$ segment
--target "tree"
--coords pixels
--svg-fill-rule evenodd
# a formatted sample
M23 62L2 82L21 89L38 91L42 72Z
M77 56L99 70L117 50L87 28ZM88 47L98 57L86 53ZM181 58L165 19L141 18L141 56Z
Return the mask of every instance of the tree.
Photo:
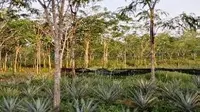
M101 38L101 33L103 33L105 28L104 26L104 22L102 18L102 16L105 14L103 13L96 13L98 14L89 15L85 15L86 17L79 18L81 19L81 21L79 25L77 30L78 36L83 38L84 42L84 67L87 68L89 67L89 61L90 63L89 55L91 54L90 52L92 41L97 40L99 38Z
M60 65L61 62L60 58L61 40L62 37L65 31L64 29L65 15L67 11L66 10L66 0L62 0L58 1L54 0L38 0L38 1L43 8L44 9L45 17L51 29L52 37L53 35L54 47L54 64L55 68L54 79L54 91L53 104L55 111L55 112L59 112L60 110L60 80L61 76Z
M54 44L54 64L55 68L54 79L54 106L55 112L58 112L60 109L60 101L61 103L60 96L60 86L61 72L60 68L61 62L61 56L60 52L61 48L61 41L67 31L66 30L66 26L65 22L71 22L73 27L72 31L72 35L74 36L76 32L76 20L77 12L81 6L82 6L89 3L91 1L89 0L68 0L70 1L64 0L37 0L40 4L44 10L45 18L47 21L50 27L52 33ZM73 43L72 47L74 47L75 41L73 37ZM75 69L75 61L74 62L73 69ZM74 49L72 49L72 53L74 53ZM71 57L75 60L75 57ZM94 1L96 0L91 0ZM71 13L71 17L70 15Z
M34 14L38 11L33 8L31 8L31 1L33 0L2 0L0 3L0 31L1 33L4 32L6 25L11 21L15 19L19 19L21 17L26 17L30 16L27 14L31 12L33 14ZM5 35L2 39L1 37L0 44L0 68L1 66L1 54L2 48L4 45L6 41L8 41L13 38L14 32L12 35L5 37ZM23 13L22 11L23 10L27 13Z
M150 26L149 25L150 40L151 56L151 80L154 82L156 80L155 75L155 58L156 60L155 55L155 15L156 17L155 10L156 4L159 3L160 0L132 0L132 1L129 6L124 9L123 8L123 12L130 11L136 12L136 11L141 10L143 11L138 13L139 15L148 15ZM141 16L143 17L145 16Z

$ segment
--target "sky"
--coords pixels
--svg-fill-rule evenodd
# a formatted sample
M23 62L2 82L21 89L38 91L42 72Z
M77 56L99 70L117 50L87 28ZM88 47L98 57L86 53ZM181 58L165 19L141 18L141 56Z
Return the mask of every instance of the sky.
M200 0L160 0L160 2L156 7L156 8L161 9L169 13L171 17L177 16L178 15L184 12L189 13L194 13L198 16L200 16ZM104 6L102 7L107 7L108 9L113 11L117 10L118 7L126 6L126 5L131 2L125 2L125 0L103 0L103 2L101 4ZM126 0L129 1L131 0Z
M169 13L169 17L173 17L178 15L184 12L189 13L187 14L191 13L195 13L197 15L195 16L200 16L200 0L160 0L159 4L157 4L156 8L159 9L161 9ZM126 6L133 0L104 0L99 4L103 7L107 7L107 9L113 11L118 11L116 10L120 7ZM33 4L38 8L39 7L38 5L40 4Z

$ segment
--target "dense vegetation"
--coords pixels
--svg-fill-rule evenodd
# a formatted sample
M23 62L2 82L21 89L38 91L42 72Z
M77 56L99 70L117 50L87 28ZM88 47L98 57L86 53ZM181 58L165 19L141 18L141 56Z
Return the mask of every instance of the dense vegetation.
M174 111L181 112L199 112L200 107L199 103L200 99L199 96L200 78L195 76L191 76L187 74L176 73L170 72L156 72L157 83L153 83L149 81L150 77L150 74L134 76L122 77L100 76L101 75L90 74L78 77L73 79L66 77L62 78L61 112L65 112L132 112L130 111L139 112L170 112ZM2 74L1 77L12 77L12 79L4 80L1 83L1 91L0 95L1 99L0 107L2 112L41 112L52 111L52 103L53 93L52 89L53 83L51 77L43 75L44 76L38 75L39 76L33 75L21 74L17 74L17 76L12 76L12 74Z
M23 71L22 67L29 67L38 68L36 67L50 68L50 70L53 66L53 44L51 38L42 34L37 34L36 30L41 30L36 27L34 23L28 20L16 20L11 22L5 27L1 40L3 47L1 47L1 61L0 65L1 71L13 70L15 63L18 71ZM106 39L107 50L107 64L102 63L104 56L104 44L102 39L100 35L96 35L99 37L92 37L87 41L83 41L85 38L81 35L78 36L76 47L76 56L75 54L76 62L76 67L86 67L84 60L86 56L85 52L85 47L86 42L90 42L88 50L88 67L100 67L117 68L134 67L138 68L145 67L149 67L150 60L149 59L150 50L149 45L149 36L146 34L139 36L134 34L121 37L119 41L114 37ZM166 33L161 33L156 36L156 63L157 67L195 68L199 68L200 63L199 59L200 55L200 38L196 38L198 33L188 31L179 36L171 36ZM70 56L69 52L64 52L63 63L63 67L70 67ZM3 41L10 36L8 35L12 36L9 40Z

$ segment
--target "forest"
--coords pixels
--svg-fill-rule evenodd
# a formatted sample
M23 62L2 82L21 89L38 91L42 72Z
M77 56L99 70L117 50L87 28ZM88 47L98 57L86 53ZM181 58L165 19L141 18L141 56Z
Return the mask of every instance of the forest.
M191 74L157 69L161 68L172 69L181 69L200 70L200 16L195 15L193 12L189 13L184 12L174 17L169 17L170 14L161 9L157 9L157 5L164 0L127 0L128 6L120 7L115 11L109 11L106 7L102 7L99 3L104 0L1 0L0 3L0 112L177 112L200 112L200 74ZM116 70L133 70L129 75L122 74L115 76L109 75L112 73L120 74ZM134 70L149 69L149 73L142 73L137 74Z

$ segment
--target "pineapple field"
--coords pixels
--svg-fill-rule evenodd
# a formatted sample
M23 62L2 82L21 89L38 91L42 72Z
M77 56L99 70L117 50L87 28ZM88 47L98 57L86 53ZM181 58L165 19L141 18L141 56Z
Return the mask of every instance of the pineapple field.
M150 74L137 75L116 77L115 76L91 74L85 74L75 78L71 78L63 75L61 82L61 112L174 112L172 111L181 112L200 112L200 77L176 72L166 72L158 71L156 74L157 81L155 82L150 81ZM19 74L13 75L10 73L5 74L1 74L0 93L0 111L3 112L54 112L52 103L53 97L53 81L49 74L47 75L29 75L27 78L27 74Z

